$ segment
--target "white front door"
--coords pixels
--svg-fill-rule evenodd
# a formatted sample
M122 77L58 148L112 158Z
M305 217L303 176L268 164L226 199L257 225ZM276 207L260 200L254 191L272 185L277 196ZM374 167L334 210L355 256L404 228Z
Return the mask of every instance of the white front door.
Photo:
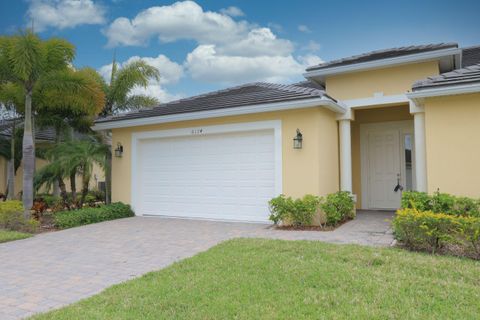
M361 125L362 167L362 198L363 202L362 207L366 209L396 209L400 207L402 189L411 189L413 180L411 166L411 140L413 131L411 121L391 122L375 124L369 124ZM397 188L398 184L402 188Z

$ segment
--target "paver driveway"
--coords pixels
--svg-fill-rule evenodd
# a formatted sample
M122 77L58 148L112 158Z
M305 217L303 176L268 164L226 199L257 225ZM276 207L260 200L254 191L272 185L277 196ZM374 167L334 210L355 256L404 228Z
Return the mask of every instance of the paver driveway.
M99 292L109 286L133 278L150 271L160 269L176 261L193 255L225 240L236 237L265 237L269 238L319 240L338 243L354 243L370 245L389 245L392 241L390 225L386 219L392 217L392 213L380 212L361 212L354 221L350 222L331 232L301 231L283 231L273 230L269 225L139 217L130 218L107 222L51 233L39 235L28 239L0 244L0 320L16 319L71 303Z

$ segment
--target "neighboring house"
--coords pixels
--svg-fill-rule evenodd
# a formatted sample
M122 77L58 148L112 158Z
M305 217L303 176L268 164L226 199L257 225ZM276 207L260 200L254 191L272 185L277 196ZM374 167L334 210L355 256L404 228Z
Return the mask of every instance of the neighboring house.
M36 147L42 146L42 145L55 143L55 132L53 128L36 129L35 135ZM6 194L8 178L8 160L1 156L0 157L0 194ZM103 170L98 165L94 165L92 178L89 187L91 189L97 188L99 183L104 183L105 179ZM12 120L3 120L0 124L0 138L10 140L12 131L13 124ZM23 188L23 164L20 164L15 175L15 195L18 196ZM37 169L42 167L48 163L48 161L37 157L35 163ZM81 176L77 174L76 183L78 193L81 188ZM23 122L20 120L16 120L16 128L23 126ZM66 179L65 181L68 193L70 190L70 183ZM45 188L41 188L40 192L46 192Z
M304 75L307 81L289 85L253 83L163 104L153 108L96 120L94 130L111 130L113 146L123 147L123 156L113 158L112 200L131 203L138 215L158 215L266 222L269 214L267 200L281 193L297 197L309 194L323 195L340 190L352 191L356 198L358 209L397 209L400 204L401 190L395 188L398 184L406 190L441 191L460 195L480 197L480 46L460 49L455 43L404 47L373 52L309 67ZM293 147L298 128L302 135L303 143L301 150Z

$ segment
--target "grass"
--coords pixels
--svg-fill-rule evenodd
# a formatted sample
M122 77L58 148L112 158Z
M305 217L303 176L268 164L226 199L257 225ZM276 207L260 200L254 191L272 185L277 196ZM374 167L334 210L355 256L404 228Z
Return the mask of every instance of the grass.
M23 239L28 238L32 236L31 234L18 232L14 231L11 231L0 229L0 243L6 242Z
M269 319L477 319L480 312L480 262L471 260L409 252L398 249L384 249L350 245L336 245L317 242L249 239L237 239L225 242L203 253L177 263L163 270L147 274L140 278L111 287L100 294L70 306L34 318L37 319Z

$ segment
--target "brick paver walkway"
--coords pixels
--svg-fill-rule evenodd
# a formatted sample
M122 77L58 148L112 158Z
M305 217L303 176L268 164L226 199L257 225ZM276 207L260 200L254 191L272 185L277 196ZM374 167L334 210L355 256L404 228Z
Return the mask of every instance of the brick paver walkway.
M382 212L360 212L356 219L331 232L301 231L282 231L274 230L267 225L144 217L136 217L107 222L56 232L39 235L28 239L0 244L0 320L19 319L40 312L63 306L95 294L112 285L164 267L178 260L192 256L213 246L222 241L236 237L261 237L266 238L319 240L336 243L351 243L386 246L393 242L388 219L392 217L392 213Z

